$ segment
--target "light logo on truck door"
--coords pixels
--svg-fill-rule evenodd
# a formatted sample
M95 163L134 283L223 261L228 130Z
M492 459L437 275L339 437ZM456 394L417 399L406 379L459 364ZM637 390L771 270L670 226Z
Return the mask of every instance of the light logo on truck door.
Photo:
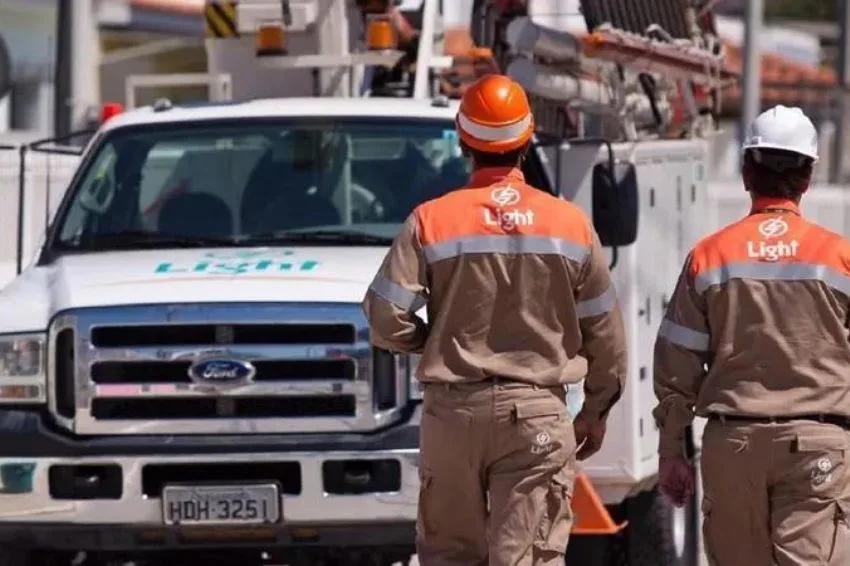
M320 262L310 259L298 258L293 250L277 250L264 248L253 250L238 250L206 252L198 260L180 263L170 262L160 262L155 269L156 274L202 274L217 275L264 274L302 272L312 272L319 266Z

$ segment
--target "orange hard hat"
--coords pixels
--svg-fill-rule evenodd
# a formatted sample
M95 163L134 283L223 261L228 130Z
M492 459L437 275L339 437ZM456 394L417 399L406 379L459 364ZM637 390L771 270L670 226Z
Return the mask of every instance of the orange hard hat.
M471 148L488 153L505 153L522 147L531 137L534 131L534 120L526 93L520 85L505 75L491 74L483 77L468 87L462 98L459 111L456 118L456 125L460 139Z

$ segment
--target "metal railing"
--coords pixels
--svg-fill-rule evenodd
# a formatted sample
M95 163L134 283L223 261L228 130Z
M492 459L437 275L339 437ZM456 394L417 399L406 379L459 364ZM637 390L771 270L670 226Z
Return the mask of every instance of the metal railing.
M82 146L61 145L62 139L48 139L22 144L0 144L0 285L5 284L11 278L21 273L28 258L34 254L51 221L65 190L76 172L82 150ZM82 133L75 133L66 138L77 137Z

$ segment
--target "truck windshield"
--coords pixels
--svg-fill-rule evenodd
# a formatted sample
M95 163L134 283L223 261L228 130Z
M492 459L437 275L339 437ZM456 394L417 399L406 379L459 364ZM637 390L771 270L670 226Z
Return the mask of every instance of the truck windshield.
M100 142L61 209L53 242L55 251L125 249L129 248L267 244L295 242L349 242L355 244L381 244L392 239L415 205L467 183L469 168L458 147L453 122L446 120L415 121L386 119L281 122L273 120L160 125L117 130Z

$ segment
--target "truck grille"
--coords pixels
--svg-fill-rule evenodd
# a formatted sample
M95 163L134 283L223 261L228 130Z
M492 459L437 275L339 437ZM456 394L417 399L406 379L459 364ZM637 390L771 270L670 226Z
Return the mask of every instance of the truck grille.
M368 327L358 304L296 304L255 305L165 305L83 309L62 313L50 327L50 408L59 424L78 434L211 434L370 431L395 421L408 393L405 367L395 355L373 349L368 342ZM191 377L189 369L197 360L212 358L249 362L255 371L248 381L231 386L213 384Z

